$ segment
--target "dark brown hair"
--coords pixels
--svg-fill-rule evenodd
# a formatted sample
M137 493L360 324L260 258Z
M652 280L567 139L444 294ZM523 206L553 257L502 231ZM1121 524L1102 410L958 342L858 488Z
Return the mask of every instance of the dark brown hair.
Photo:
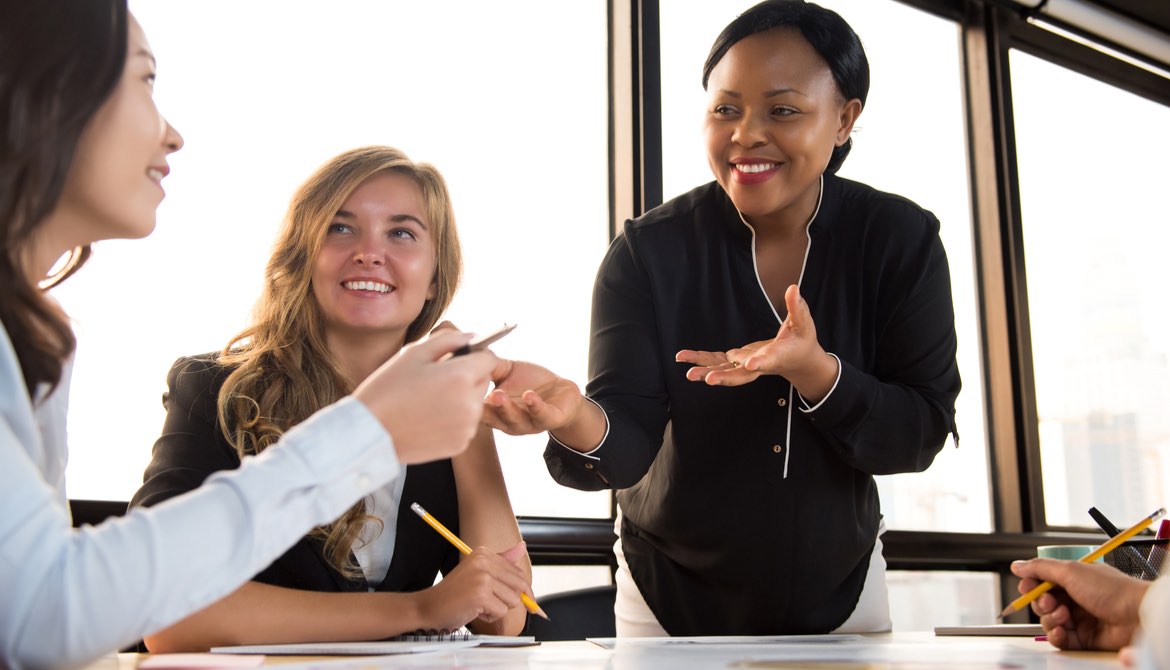
M90 254L88 246L75 249L61 271L39 282L30 277L29 250L42 223L57 207L82 134L93 117L114 91L122 75L127 51L128 12L125 0L38 0L31 2L4 2L0 23L0 319L15 352L31 397L42 382L54 387L60 380L64 364L75 348L75 339L67 317L44 294L44 290L72 274Z

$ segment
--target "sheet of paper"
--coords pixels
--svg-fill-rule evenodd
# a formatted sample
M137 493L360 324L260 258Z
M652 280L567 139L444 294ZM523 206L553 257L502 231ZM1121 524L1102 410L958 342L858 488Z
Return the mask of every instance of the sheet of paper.
M263 664L264 656L260 655L241 655L194 653L177 653L173 654L153 654L139 663L137 667L144 670L210 670L224 668L239 668L258 667Z
M916 662L912 661L898 662L840 661L794 661L778 659L776 660L752 660L732 663L729 667L756 670L938 670L940 666L937 662ZM968 664L960 661L945 666L946 670L1020 670L1019 666L1001 664L997 662Z
M532 636L517 636L478 634L468 638L477 642L479 647L512 647L533 646L541 644Z
M286 644L254 645L216 647L211 649L212 654L257 654L280 655L320 655L324 656L412 654L479 646L479 642L473 639L463 640L452 640L426 642L404 641L330 642Z
M663 637L611 638L587 638L588 641L608 649L614 649L617 644L648 647L683 647L689 645L713 646L718 645L787 645L832 644L862 640L862 636L849 634L826 634L824 635L786 635L764 636L685 636Z

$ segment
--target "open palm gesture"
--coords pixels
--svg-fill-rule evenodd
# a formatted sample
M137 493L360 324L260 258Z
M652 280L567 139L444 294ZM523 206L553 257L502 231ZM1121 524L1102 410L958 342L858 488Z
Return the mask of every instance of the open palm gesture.
M523 435L555 430L567 424L576 417L585 401L576 384L557 375L544 367L524 361L501 360L493 376L496 387L485 399L483 421L491 427L512 435Z
M724 352L681 350L676 355L676 361L693 364L685 373L688 380L719 386L740 386L754 381L762 375L781 375L793 383L806 398L818 398L826 395L836 378L837 364L835 359L827 355L817 341L815 325L806 302L801 296L797 285L793 284L785 291L785 302L788 314L774 338L750 343Z

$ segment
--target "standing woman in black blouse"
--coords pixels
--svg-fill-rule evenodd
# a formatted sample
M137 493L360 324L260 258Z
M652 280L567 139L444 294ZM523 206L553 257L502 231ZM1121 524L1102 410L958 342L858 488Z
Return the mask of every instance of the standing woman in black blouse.
M911 202L835 176L850 149L850 133L865 104L869 83L868 63L859 38L839 15L803 0L766 0L739 16L719 35L704 66L703 83L708 93L705 137L714 180L629 222L603 259L595 287L587 399L574 384L532 363L504 362L495 375L498 387L487 399L486 422L511 433L551 432L545 458L554 479L575 489L618 489L616 618L619 635L769 634L883 631L890 627L880 535L884 530L874 475L925 470L954 429L954 403L960 387L948 267L936 217Z

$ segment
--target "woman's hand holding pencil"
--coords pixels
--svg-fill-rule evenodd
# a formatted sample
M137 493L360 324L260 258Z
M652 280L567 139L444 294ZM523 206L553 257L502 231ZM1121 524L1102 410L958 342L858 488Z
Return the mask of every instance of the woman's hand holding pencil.
M1140 604L1150 583L1131 577L1109 565L1099 563L1086 564L1076 561L1039 558L1012 563L1012 573L1022 578L1019 590L1026 592L1045 580L1055 583L1059 588L1042 595L1031 603L1032 610L1037 614L1050 644L1062 649L1077 650L1117 650L1131 644L1139 625Z
M465 556L473 555L473 549L429 513L418 503L412 503L411 508L418 516L452 544ZM519 599L528 611L547 620L549 617L537 603L521 589L519 589Z
M525 545L521 542L503 553L497 553L484 548L474 551L434 586L415 593L420 630L454 631L473 622L485 624L475 626L476 632L497 632L497 624L505 620L509 613L521 605L519 595L529 588L528 581L520 568L513 562L525 552Z
M1040 558L1014 562L1011 567L1013 573L1022 578L1019 588L1023 595L1007 607L1001 617L1030 604L1037 615L1050 643L1058 648L1074 650L1118 650L1132 643L1140 622L1140 604L1151 583L1131 577L1109 565L1091 563L1115 548L1166 513L1161 509L1129 529L1119 534L1079 561L1071 561Z
M1166 512L1165 508L1161 508L1133 526L1115 536L1087 555L1078 560L1082 563L1091 563L1111 552L1155 521L1164 516ZM1001 619L1021 609L1055 586L1054 582L1046 581L1031 589L1008 605L1000 615Z

